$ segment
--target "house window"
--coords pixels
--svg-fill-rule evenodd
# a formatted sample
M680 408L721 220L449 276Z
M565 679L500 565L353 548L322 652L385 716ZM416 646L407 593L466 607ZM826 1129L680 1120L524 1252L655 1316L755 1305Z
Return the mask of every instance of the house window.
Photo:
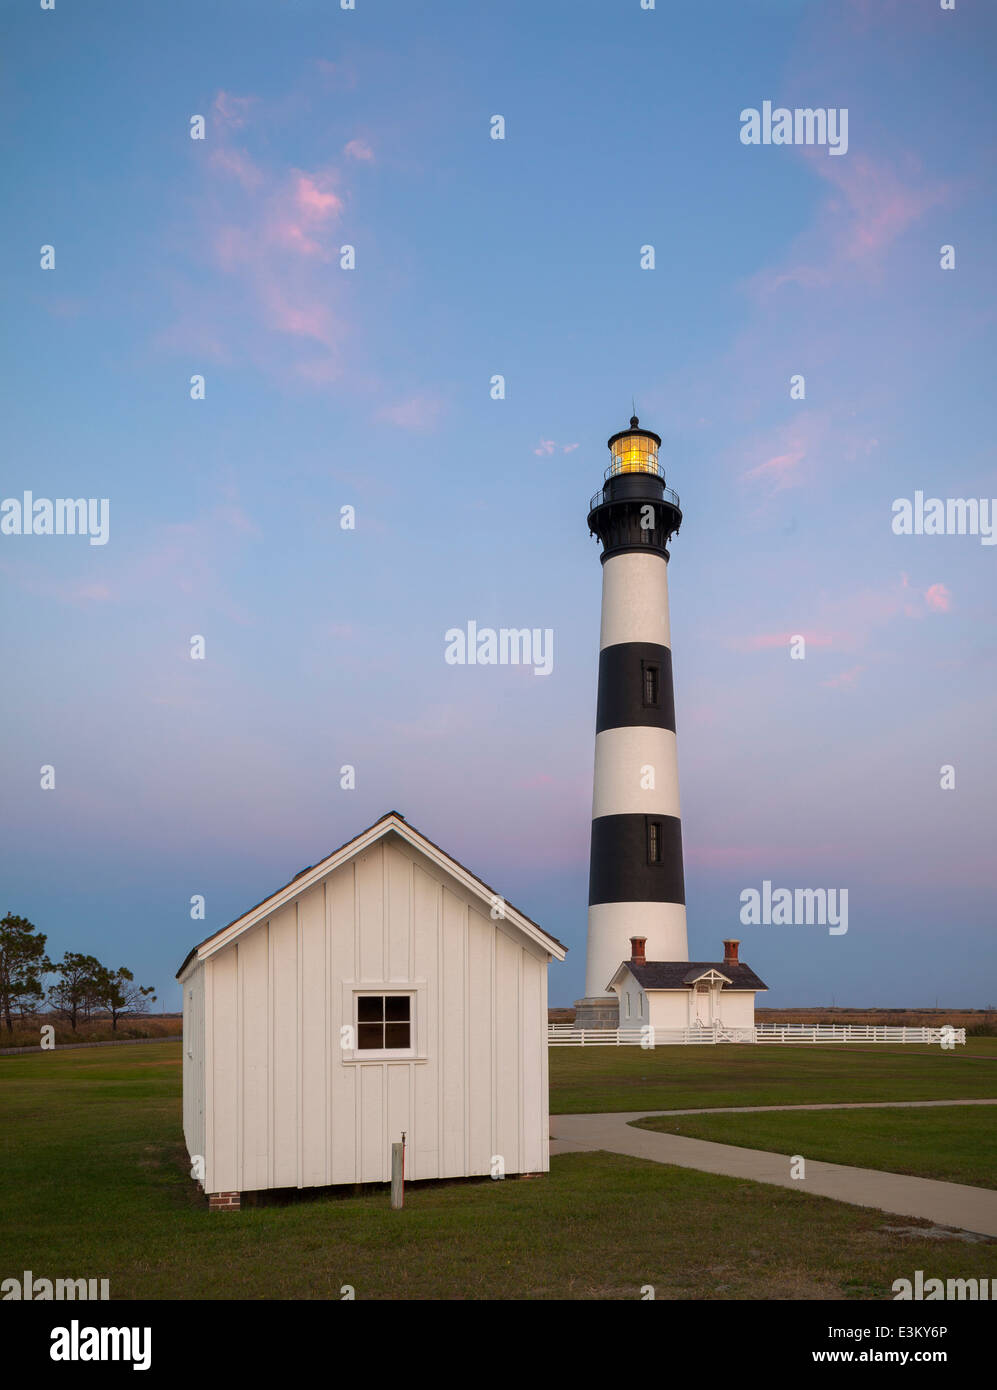
M648 861L653 864L661 863L661 827L659 822L649 821L648 826Z
M409 1050L412 1045L411 995L365 994L357 996L357 1051Z
M657 707L659 703L659 667L657 663L642 662L643 694L643 707Z
M631 997L629 991L625 992L626 1008L626 1017L629 1018L630 1016L631 1010L630 1006L631 1002Z

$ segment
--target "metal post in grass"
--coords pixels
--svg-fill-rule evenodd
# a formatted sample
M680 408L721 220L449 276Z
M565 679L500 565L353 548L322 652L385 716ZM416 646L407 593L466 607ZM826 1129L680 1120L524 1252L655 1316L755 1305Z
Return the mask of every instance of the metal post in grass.
M392 1143L391 1209L402 1210L404 1198L404 1133L401 1142Z

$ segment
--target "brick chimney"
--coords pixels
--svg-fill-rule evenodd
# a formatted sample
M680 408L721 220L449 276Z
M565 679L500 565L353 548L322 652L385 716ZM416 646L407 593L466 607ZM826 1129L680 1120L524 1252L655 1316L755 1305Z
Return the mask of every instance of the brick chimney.
M631 951L631 964L642 965L646 963L645 951L646 941L646 937L635 937L630 937Z
M723 964L727 966L735 966L739 964L739 939L723 940L724 952L724 959Z

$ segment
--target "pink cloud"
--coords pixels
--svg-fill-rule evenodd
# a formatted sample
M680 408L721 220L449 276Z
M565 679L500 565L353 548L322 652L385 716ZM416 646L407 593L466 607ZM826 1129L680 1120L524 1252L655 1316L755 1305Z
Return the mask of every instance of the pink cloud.
M329 253L315 237L329 220L338 218L344 208L343 200L328 187L321 187L319 180L327 185L331 177L327 174L313 176L298 171L290 191L275 193L269 200L267 237L283 248L309 258L325 256Z
M856 685L858 676L866 669L864 665L859 664L822 681L822 685L831 688L853 689Z
M245 189L253 191L263 183L263 174L255 165L244 150L236 150L217 146L211 153L210 160L212 166L219 169L237 179Z
M297 204L305 215L321 221L331 215L338 215L343 209L342 201L331 191L322 191L314 178L303 174L297 179L296 196Z
M320 58L316 60L316 67L326 85L341 90L354 90L358 84L358 75L356 71L349 63L332 61Z
M551 775L543 773L538 773L526 778L518 779L515 785L522 790L539 790L555 786L555 779Z
M788 651L793 639L800 636L804 638L808 646L825 647L833 645L833 638L831 634L812 630L801 632L797 630L793 632L781 632L758 634L748 637L732 639L729 644L734 650L755 651L783 648Z
M815 606L814 618L819 627L797 630L806 640L808 647L832 647L838 651L853 651L865 647L877 632L899 618L921 619L929 612L948 612L951 596L945 584L935 584L925 591L917 589L906 574L901 574L899 580L880 590L864 589L821 597ZM731 639L728 644L733 650L748 651L788 648L791 633L775 632ZM829 686L850 687L864 667L857 666L824 681Z
M204 286L177 285L173 300L184 307L176 322L156 336L159 346L190 352L192 345L218 361L250 360L279 377L322 388L342 375L340 353L346 330L337 306L341 284L325 270L339 250L330 233L346 206L336 169L276 168L232 143L232 129L245 124L253 98L235 98L221 91L214 104L223 120L206 168L218 176L205 183L199 244L208 246L214 265L226 273ZM286 348L287 338L319 344L327 351L320 357L296 361ZM267 337L278 334L286 343L277 355Z
M232 487L224 489L225 499L211 510L186 521L163 525L151 536L123 586L131 599L148 591L160 595L171 590L188 597L195 596L201 604L224 614L240 625L251 625L252 614L228 594L222 574L240 555L245 540L262 538L262 530L243 512Z
M318 256L322 254L322 246L307 235L298 223L285 221L277 221L271 225L270 233L271 239L284 247L305 256Z
M876 162L863 154L842 160L828 160L816 165L822 176L838 188L845 200L845 207L835 203L828 204L828 214L840 219L838 246L845 257L855 260L874 255L891 244L928 210L948 199L948 185L938 184L915 187L904 183L893 166L882 161Z
M749 479L763 479L773 482L776 491L799 483L800 479L795 471L806 455L806 450L802 445L798 445L787 452L775 455L747 471L744 476Z
M343 369L337 359L330 357L295 363L293 368L295 375L312 384L318 386L328 385L341 378L343 374Z
M280 284L272 280L261 284L261 293L268 311L268 323L276 330L287 335L312 339L330 347L335 343L337 336L335 323L328 308L320 302L295 303L288 298Z
M343 153L348 157L364 162L372 162L374 158L373 150L364 139L352 139L344 146Z
M232 271L251 260L251 247L244 230L238 226L226 225L217 229L213 244L216 260L224 271Z
M401 428L422 431L432 430L436 425L443 409L442 404L437 398L425 395L415 395L407 399L396 403L381 410L378 417Z
M764 869L760 867L775 862L785 865L800 862L810 862L813 856L841 852L838 846L817 845L812 843L802 847L782 845L683 845L683 855L686 863L706 868L727 869L741 868L751 873L763 874Z
M574 443L562 445L558 445L556 441L542 438L538 447L534 448L534 453L539 456L552 455L559 447L563 455L572 452L580 447L578 443Z
M800 146L798 152L812 172L832 186L832 191L822 204L812 227L799 238L791 262L787 267L764 270L750 280L750 287L762 299L788 283L809 289L820 288L854 277L857 270L867 274L878 270L881 255L930 209L952 202L953 186L939 182L918 184L898 171L900 162L915 168L915 160L884 160L853 152L842 158L829 157L823 146Z
M239 97L221 90L216 95L213 105L213 110L223 124L230 128L240 128L246 124L251 106L255 103L256 98L252 96L244 97Z
M924 597L928 607L933 611L944 612L950 611L951 601L951 593L943 583L937 583L930 586L925 592Z
M903 609L907 616L918 618L923 617L926 611L941 612L950 612L951 593L943 583L935 583L923 591L911 584L908 576L905 572L901 577L901 586L905 593Z
M830 424L825 415L805 410L791 423L769 432L749 445L746 451L748 459L762 457L742 472L741 476L747 483L767 485L766 495L770 497L789 488L801 486L814 476L813 457L824 444Z

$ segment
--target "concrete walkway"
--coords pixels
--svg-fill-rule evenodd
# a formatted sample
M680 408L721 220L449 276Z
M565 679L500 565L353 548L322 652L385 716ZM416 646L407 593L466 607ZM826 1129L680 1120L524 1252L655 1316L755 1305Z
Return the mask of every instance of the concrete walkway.
M551 1157L570 1152L602 1150L711 1173L781 1186L891 1213L928 1220L936 1224L997 1238L997 1191L959 1184L805 1159L805 1180L790 1177L790 1160L786 1155L635 1128L628 1122L654 1115L679 1115L828 1109L889 1108L997 1103L993 1101L936 1101L932 1102L898 1102L882 1104L746 1107L724 1110L644 1111L551 1116Z
M705 1115L716 1114L737 1114L771 1112L857 1109L916 1108L955 1106L997 1105L997 1099L973 1099L879 1102L813 1103L805 1104L732 1107L726 1106L722 1107L682 1109L659 1111L635 1112L633 1117Z

